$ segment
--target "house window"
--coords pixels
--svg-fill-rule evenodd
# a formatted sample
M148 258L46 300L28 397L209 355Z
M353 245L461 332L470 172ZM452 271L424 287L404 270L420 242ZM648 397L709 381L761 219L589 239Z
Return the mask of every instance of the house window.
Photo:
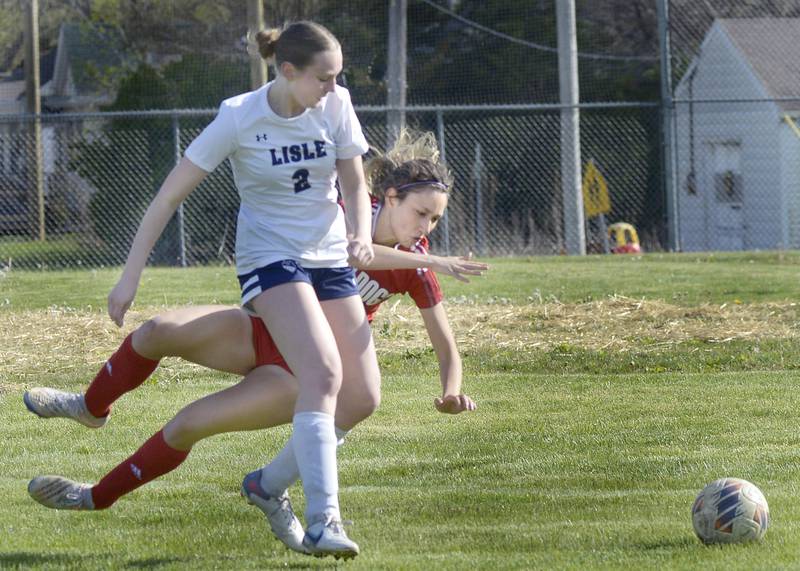
M741 163L741 145L737 142L727 142L712 144L713 178L715 200L720 203L743 203L743 187L740 167Z

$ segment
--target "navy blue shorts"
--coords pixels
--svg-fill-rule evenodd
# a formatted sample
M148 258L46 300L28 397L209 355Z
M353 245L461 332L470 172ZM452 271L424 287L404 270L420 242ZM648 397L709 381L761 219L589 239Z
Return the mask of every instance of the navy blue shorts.
M262 292L279 285L291 282L304 282L312 285L320 302L360 294L356 285L354 269L350 267L334 268L305 268L292 260L283 260L238 276L241 288L241 304L244 306Z

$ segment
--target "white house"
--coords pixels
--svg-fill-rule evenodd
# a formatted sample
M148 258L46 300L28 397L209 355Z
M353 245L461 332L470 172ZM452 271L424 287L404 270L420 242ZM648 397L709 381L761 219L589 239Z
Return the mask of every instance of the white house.
M44 114L95 111L114 100L115 94L109 86L111 77L131 64L131 59L122 49L121 34L113 28L83 23L63 23L60 28L57 47L40 58L42 110ZM27 152L32 140L30 122L17 120L16 116L25 113L25 77L21 67L0 80L0 114L5 114L0 119L0 234L21 234L30 231L35 198L27 165ZM84 219L88 196L94 191L89 184L68 168L67 150L71 141L80 137L84 126L82 121L76 120L67 121L45 120L42 125L43 168L45 180L44 194L49 207L54 207L59 198L71 208L70 222Z
M27 133L27 124L17 121L16 116L26 113L25 90L26 84L22 66L0 78L0 116L0 155L0 235L8 233L23 233L29 231L33 214L31 214L31 186L26 175L26 151L29 147L30 138ZM40 56L40 74L42 82L48 82L53 74L55 58L55 50ZM55 155L54 141L51 130L43 130L43 149L46 167L52 168Z
M695 57L676 88L676 153L680 247L684 251L800 248L800 18L753 18L749 19L718 19L712 25Z

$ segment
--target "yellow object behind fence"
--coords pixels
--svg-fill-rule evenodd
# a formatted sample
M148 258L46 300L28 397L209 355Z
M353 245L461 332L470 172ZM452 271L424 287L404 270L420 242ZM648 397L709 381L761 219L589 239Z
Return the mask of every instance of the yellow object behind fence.
M623 222L620 222L609 225L608 229L608 233L611 244L611 248L614 253L635 253L641 251L638 234L634 226L628 223Z
M590 218L603 214L610 214L611 207L607 183L604 177L591 158L587 163L582 183L582 191L586 215Z

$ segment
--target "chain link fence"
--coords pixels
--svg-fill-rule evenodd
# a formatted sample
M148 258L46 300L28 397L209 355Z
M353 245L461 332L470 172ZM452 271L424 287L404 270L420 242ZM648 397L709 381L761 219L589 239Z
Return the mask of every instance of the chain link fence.
M0 221L2 263L9 267L28 268L122 265L141 218L164 178L202 127L213 118L213 111L79 114L43 118L45 239L38 241L38 201L25 166L25 152L32 147L32 120L12 122L15 175L6 178ZM431 237L433 251L452 254L471 252L481 256L558 254L564 252L559 162L560 111L556 106L539 108L488 106L478 109L460 108L409 110L405 119L411 128L435 132L456 181L447 215ZM636 226L646 250L659 249L662 242L663 197L658 154L659 112L656 106L600 107L581 110L581 153L586 160L591 159L604 175L613 197L608 220L626 220ZM150 263L163 265L232 264L238 199L228 162L224 163L184 202L155 247ZM357 110L371 145L383 148L388 136L385 109L370 108ZM601 252L604 245L597 229L588 233L588 251Z
M21 91L12 72L0 79L0 265L15 268L97 267L122 264L145 209L187 145L213 117L220 99L248 90L248 61L242 39L246 24L242 3L224 0L186 14L156 6L153 13L139 12L136 3L120 1L119 32L102 31L101 38L120 37L98 60L92 42L97 22L63 23L60 35L51 31L53 50L42 57L55 66L49 86L43 78L45 111L41 117L42 185L31 167L37 147L32 116L10 112L4 103L19 101ZM548 0L499 2L408 0L408 96L402 112L409 127L436 132L442 152L455 175L455 189L447 213L431 238L434 252L488 256L563 254L566 250L560 162L562 141L554 3ZM586 182L587 192L608 188L608 205L601 213L586 211L587 253L607 252L606 226L625 221L637 229L644 251L667 249L661 110L658 89L658 48L655 4L649 0L577 0L580 89L580 149L585 178L590 164L599 175ZM369 1L263 1L267 25L280 25L284 19L312 18L328 26L343 40L346 65L341 79L349 88L370 144L384 149L392 112L387 107L388 3ZM183 204L155 248L150 263L162 265L232 264L238 198L227 162L222 164ZM73 91L59 91L58 45L66 43L81 72ZM69 5L53 4L48 13L70 20ZM152 30L158 31L155 48L136 44Z
M800 248L800 41L800 2L794 0L782 2L713 1L691 2L671 0L671 57L674 90L675 160L675 190L680 249L688 251L774 249Z

